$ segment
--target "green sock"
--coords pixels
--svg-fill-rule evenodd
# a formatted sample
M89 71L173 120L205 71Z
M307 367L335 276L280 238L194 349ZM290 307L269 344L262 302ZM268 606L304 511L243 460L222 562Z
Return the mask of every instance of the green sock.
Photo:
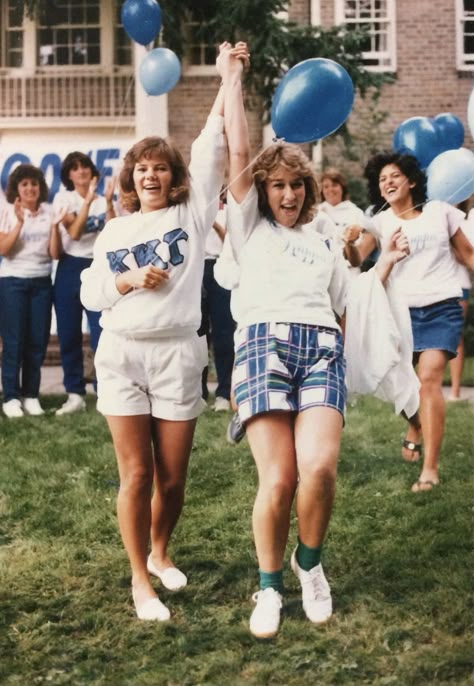
M260 585L260 589L263 590L270 587L282 594L283 592L283 570L281 569L277 571L271 572L265 572L259 569Z
M322 546L314 548L306 546L298 537L298 544L296 550L296 560L301 569L308 571L320 563L321 557Z

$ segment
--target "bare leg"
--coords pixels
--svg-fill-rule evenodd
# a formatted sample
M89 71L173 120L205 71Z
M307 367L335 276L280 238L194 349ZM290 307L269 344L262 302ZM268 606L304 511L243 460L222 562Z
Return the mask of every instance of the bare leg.
M289 413L275 412L258 415L247 423L247 435L258 472L259 484L253 511L253 531L260 570L267 572L282 570L284 554L288 538L290 515L297 480L293 425L293 418Z
M297 461L299 476L296 504L300 540L309 547L318 547L323 543L331 515L335 494L337 466L343 423L343 418L336 409L324 407L314 407L301 412L296 419L295 426Z
M197 419L185 421L172 421L152 418L153 425L155 461L155 487L152 500L151 538L152 546L152 558L156 567L161 570L174 565L168 556L167 549L170 538L183 508L186 478L193 437Z
M152 452L151 419L147 414L138 416L110 416L106 418L112 436L117 459L120 479L120 487L117 499L117 510L119 526L123 542L130 562L132 573L132 584L136 600L140 604L150 598L156 597L156 593L151 585L146 566L146 558L148 546L151 517L151 496L154 470Z
M424 444L424 457L422 470L418 484L413 485L415 490L431 490L431 484L439 483L438 470L438 465L445 422L445 403L442 391L442 380L447 361L447 354L439 350L426 350L420 354L417 373L421 383L420 394L420 417L423 428Z
M462 335L457 350L457 356L449 361L450 374L451 378L451 389L449 397L450 400L456 400L460 399L460 392L462 375L463 371L465 354L464 351L464 340ZM463 312L463 319L465 320L467 315L468 303L467 299L460 302Z
M402 410L402 415L408 420L408 427L405 439L408 442L420 445L422 433L420 420L418 412L409 419ZM408 462L417 462L420 458L421 448L418 450L402 446L402 458Z

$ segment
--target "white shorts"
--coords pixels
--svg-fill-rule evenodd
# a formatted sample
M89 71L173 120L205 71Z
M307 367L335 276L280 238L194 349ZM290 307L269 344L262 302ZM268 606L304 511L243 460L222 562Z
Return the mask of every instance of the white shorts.
M206 336L200 337L196 334L155 339L137 339L120 335L104 330L101 334L95 360L98 391L97 410L105 415L118 416L126 416L150 414L154 417L180 421L192 419L198 416L206 406L202 396L202 370L208 364Z

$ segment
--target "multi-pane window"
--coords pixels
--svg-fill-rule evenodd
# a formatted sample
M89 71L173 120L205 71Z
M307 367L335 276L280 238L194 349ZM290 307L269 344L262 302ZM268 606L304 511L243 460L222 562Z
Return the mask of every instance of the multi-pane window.
M3 30L0 33L0 66L14 68L21 67L23 63L23 7L15 0L10 0L0 4L0 26Z
M185 25L185 37L186 60L189 66L211 66L215 65L217 45L206 43L202 36L202 24L191 15Z
M457 29L456 33L457 43L457 68L462 71L470 71L474 69L474 0L457 0L456 10L457 16Z
M38 66L59 65L89 65L100 64L101 59L100 44L100 0L56 0L56 3L46 3L42 4L39 16L38 39Z
M131 41L121 23L121 2L115 2L115 11L114 32L115 36L114 47L114 65L132 65L132 58Z
M362 29L368 34L363 49L364 62L368 69L376 71L394 71L396 67L395 42L395 0L336 0L336 23L344 24L349 28L357 28Z

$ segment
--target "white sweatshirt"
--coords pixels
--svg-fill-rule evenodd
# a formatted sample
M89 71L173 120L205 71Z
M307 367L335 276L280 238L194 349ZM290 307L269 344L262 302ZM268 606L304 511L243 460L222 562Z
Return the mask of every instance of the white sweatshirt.
M210 115L203 130L192 146L190 167L191 187L188 202L143 214L139 212L110 220L96 240L92 266L82 272L81 300L87 309L102 311L101 326L106 330L136 338L152 338L196 332L201 322L201 285L203 273L206 236L211 227L218 210L219 194L223 180L226 148L223 133L223 117ZM169 272L169 280L155 290L137 289L122 296L115 286L116 274L152 263Z

